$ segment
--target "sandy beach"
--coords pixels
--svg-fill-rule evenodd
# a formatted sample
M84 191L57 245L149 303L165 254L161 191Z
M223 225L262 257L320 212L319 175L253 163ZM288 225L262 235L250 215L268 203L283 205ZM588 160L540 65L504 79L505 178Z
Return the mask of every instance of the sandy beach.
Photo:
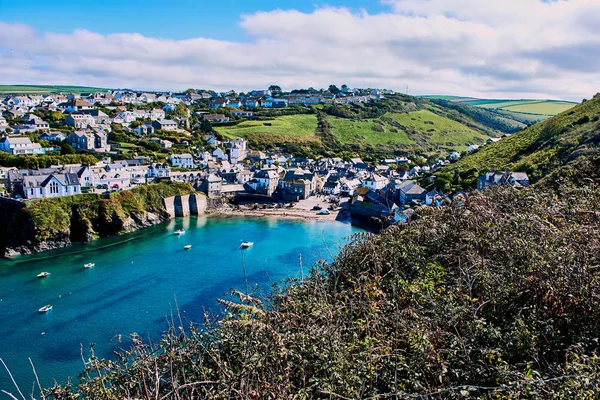
M260 218L271 218L301 220L314 220L333 221L345 216L341 215L341 206L334 210L329 210L330 215L322 215L316 210L312 209L316 204L327 210L330 204L316 197L313 197L299 202L294 207L272 208L262 208L262 205L257 207L253 205L239 205L241 206L228 205L215 209L206 211L206 215Z

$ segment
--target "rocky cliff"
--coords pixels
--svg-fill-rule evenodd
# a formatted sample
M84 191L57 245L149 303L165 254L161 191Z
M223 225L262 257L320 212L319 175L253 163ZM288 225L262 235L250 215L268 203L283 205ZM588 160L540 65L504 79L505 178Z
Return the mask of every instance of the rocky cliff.
M144 186L131 190L114 193L109 196L89 194L21 203L4 199L0 200L0 252L5 257L11 257L22 254L29 254L66 247L75 242L88 242L97 238L118 235L161 223L179 215L173 214L167 205L180 197L188 199L193 191L192 186L169 182L155 185ZM203 199L203 195L191 195L195 201L198 196Z

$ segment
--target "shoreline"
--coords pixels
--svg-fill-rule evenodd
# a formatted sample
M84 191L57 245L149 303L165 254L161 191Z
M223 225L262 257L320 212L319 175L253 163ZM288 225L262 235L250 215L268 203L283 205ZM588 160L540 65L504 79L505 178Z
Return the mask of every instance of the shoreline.
M349 217L345 218L341 218L342 211L338 210L330 210L330 215L319 215L316 211L294 208L257 209L240 205L239 208L227 207L223 207L211 210L206 210L204 214L208 216L227 217L260 218L271 218L302 221L337 221L339 222L350 221Z

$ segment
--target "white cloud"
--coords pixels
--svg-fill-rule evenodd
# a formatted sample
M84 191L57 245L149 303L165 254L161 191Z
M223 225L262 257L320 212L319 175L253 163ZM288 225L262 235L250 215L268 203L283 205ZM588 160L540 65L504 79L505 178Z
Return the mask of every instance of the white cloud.
M37 31L27 25L0 23L0 76L3 83L28 83L73 84L165 90L177 90L189 87L244 90L278 84L284 87L325 87L331 83L355 86L385 87L402 90L408 85L412 93L441 93L485 97L524 97L581 99L592 95L600 89L600 75L596 73L600 67L600 28L593 16L600 15L600 3L596 0L559 0L542 2L538 0L384 0L390 12L376 14L354 13L344 8L323 7L308 14L293 10L278 10L241 16L240 26L248 33L248 40L243 42L220 41L207 38L176 40L150 38L137 34L118 34L103 35L85 30L77 30L70 34Z

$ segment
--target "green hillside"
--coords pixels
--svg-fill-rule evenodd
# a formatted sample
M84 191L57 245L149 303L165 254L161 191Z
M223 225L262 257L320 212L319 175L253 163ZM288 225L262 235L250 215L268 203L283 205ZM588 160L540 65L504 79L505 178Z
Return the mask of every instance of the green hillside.
M519 129L511 126L487 111L464 106L459 110L430 102L423 99L400 95L390 95L385 100L350 106L324 105L313 107L312 114L285 115L261 120L245 121L236 125L218 126L215 130L225 138L244 137L251 141L257 148L277 146L283 146L291 151L309 154L340 154L346 152L359 152L363 155L381 156L402 153L417 153L425 155L442 155L455 150L463 150L471 144L481 144L491 136L498 136L503 132L512 132Z
M423 97L439 104L447 105L449 103L465 105L485 109L495 113L500 117L505 119L516 126L528 125L534 123L540 122L552 116L568 110L577 104L572 102L557 100L533 100L479 99L455 96L432 95Z
M518 171L527 171L534 182L542 180L548 182L555 178L558 172L565 173L569 170L575 172L574 168L582 163L595 160L599 152L600 134L600 95L596 95L594 98L543 122L530 127L523 131L501 141L484 147L477 152L462 159L446 168L445 172L464 174L468 171L484 171L495 165L498 170L506 168Z
M92 87L57 85L0 85L0 94L12 94L16 95L21 94L46 94L59 92L66 93L82 93L105 92L110 89Z

